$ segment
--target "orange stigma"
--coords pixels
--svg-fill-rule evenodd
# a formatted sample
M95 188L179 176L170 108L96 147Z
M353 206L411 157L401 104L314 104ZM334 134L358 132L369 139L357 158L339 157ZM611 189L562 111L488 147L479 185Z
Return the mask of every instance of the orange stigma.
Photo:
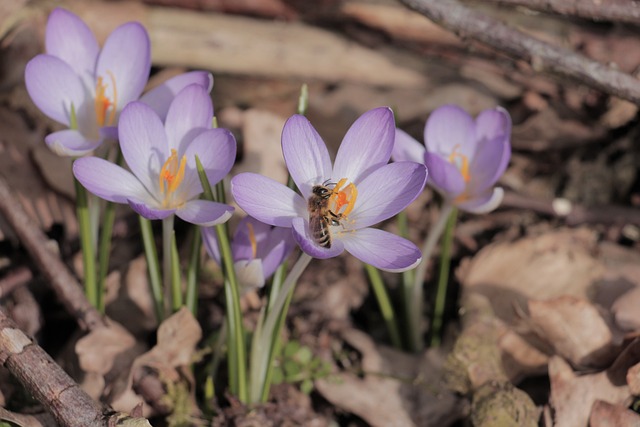
M342 218L346 218L353 209L356 201L358 192L356 187L352 182L345 186L347 179L342 177L335 186L329 201L329 206L332 208L331 211Z
M178 159L176 149L172 149L171 154L162 167L159 176L159 185L161 193L165 196L163 203L165 207L169 204L172 195L173 195L184 179L186 163L186 156L183 156L179 162Z
M469 168L469 161L467 156L457 152L459 145L456 145L453 150L453 151L448 158L448 161L453 164L458 168L462 175L465 182L469 182L471 178Z
M257 243L253 226L251 223L247 222L247 226L249 234L249 240L251 245L252 255L252 259L255 259L257 254Z
M94 107L96 116L96 121L100 127L107 126L112 126L115 124L117 103L117 94L115 77L111 71L106 71L110 78L113 89L113 99L109 99L106 93L107 85L103 80L102 76L98 77L96 82Z

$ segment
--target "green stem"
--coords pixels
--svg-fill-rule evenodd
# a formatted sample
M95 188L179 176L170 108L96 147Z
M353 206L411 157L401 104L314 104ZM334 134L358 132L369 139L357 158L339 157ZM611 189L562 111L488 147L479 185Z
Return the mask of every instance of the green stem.
M74 178L76 194L76 208L79 227L79 231L84 273L84 287L87 298L94 307L98 308L98 292L96 278L97 278L93 236L90 215L87 190L82 186L78 180Z
M181 283L180 264L175 234L175 230L171 229L171 277L172 311L177 312L181 308L183 304Z
M165 305L164 307L165 313L170 313L172 308L172 266L171 261L172 239L173 232L174 216L170 214L170 216L162 220L162 239L163 273L163 292Z
M385 321L390 338L393 346L398 349L402 349L402 344L394 311L388 294L380 273L378 269L368 264L365 264L365 268L367 272L377 301L382 315Z
M434 307L434 313L431 334L431 347L439 347L441 340L441 331L443 323L443 318L447 292L450 267L451 251L455 226L457 217L457 209L453 208L449 214L444 236L442 240L441 258L439 276Z
M404 332L403 337L406 348L404 349L411 351L417 351L412 346L412 337L420 333L412 330L414 326L411 320L411 311L409 307L412 303L413 285L415 271L413 270L407 270L402 273L402 304L404 309L402 310L403 316ZM406 211L402 211L397 216L399 232L400 236L409 239L409 233L408 220Z
M197 282L200 265L200 260L201 246L202 242L200 228L196 226L192 227L193 234L190 251L189 263L187 273L187 280L185 300L187 307L195 317L197 314L197 299L198 295L197 288Z
M164 300L161 279L159 262L155 244L151 221L139 215L139 220L148 268L151 291L153 296L155 312L158 324L164 320Z
M429 262L437 242L442 234L450 213L455 207L446 201L442 207L438 221L433 224L429 231L428 236L422 248L422 258L421 262L416 269L411 291L411 302L408 307L410 312L412 338L411 336L410 347L412 351L417 352L421 351L424 346L422 337L421 322L423 307L423 289L426 272Z

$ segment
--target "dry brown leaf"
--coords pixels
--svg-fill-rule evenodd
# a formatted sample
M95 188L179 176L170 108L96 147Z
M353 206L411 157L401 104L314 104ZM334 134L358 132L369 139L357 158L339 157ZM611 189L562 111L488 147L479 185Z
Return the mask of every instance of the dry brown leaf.
M589 423L589 427L617 427L621 426L630 427L640 427L640 415L624 406L620 405L614 405L605 401L600 400L596 400L592 408Z
M113 366L114 360L119 354L133 346L136 342L132 335L119 323L113 321L109 321L106 327L97 328L78 340L75 347L79 360L79 364L81 369L86 372L95 372L103 375L109 372Z
M539 336L551 344L557 354L568 360L575 366L583 368L603 367L608 366L618 353L622 343L621 336L611 329L608 322L602 317L602 313L586 299L565 295L556 298L545 300L530 300L528 305L530 314L530 324Z

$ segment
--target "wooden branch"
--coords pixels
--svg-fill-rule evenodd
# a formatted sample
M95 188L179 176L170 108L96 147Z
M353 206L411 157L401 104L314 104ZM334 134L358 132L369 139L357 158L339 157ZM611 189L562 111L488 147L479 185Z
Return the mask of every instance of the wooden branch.
M17 199L12 193L6 180L0 177L0 212L11 226L21 243L25 247L36 264L53 288L57 296L70 314L74 316L83 330L87 331L106 325L100 313L89 303L84 294L81 286L60 258L58 254L51 249L51 243L44 233L28 216Z
M546 43L525 34L496 19L465 6L456 0L401 0L402 3L462 37L474 39L514 58L528 61L535 70L551 72L571 78L600 91L640 104L640 83L638 79L580 55L571 50Z
M64 426L101 427L107 427L107 422L103 415L101 406L82 390L55 362L43 349L26 336L4 312L0 309L0 363L14 375L36 399L42 403L54 417L59 424Z
M636 24L640 24L640 3L633 0L616 0L596 1L574 0L490 0L500 4L514 6L520 6L539 11L552 13L589 19L596 21L607 21Z

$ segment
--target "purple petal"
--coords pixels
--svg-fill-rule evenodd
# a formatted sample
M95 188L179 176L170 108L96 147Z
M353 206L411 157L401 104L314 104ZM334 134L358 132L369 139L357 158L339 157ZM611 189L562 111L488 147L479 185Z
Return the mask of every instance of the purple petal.
M401 129L396 129L395 140L391 157L395 162L404 161L411 161L421 163L424 161L425 146L412 137Z
M467 188L467 192L474 194L478 194L484 192L495 184L504 172L508 164L510 157L510 143L500 136L489 140L483 140L479 146L470 168L470 177L471 179Z
M348 221L353 221L356 229L367 227L394 216L401 211L414 200L423 190L427 176L427 169L423 164L412 162L398 162L385 165L364 178L361 183L357 186L358 194L354 209Z
M221 265L221 258L218 244L217 235L216 231L214 227L201 227L202 240L205 246L207 252L212 259L219 265Z
M279 241L279 243L272 247L266 255L262 259L262 266L265 279L271 276L282 263L292 250L292 246L288 245L284 239ZM277 229L282 230L287 233L288 237L292 238L292 230L278 227Z
M238 260L243 259L247 260L257 258L262 258L260 251L265 244L272 229L272 226L259 221L252 217L246 215L238 224L233 237L232 246L233 259ZM251 227L253 234L253 243L249 227ZM253 244L256 245L256 253L253 252Z
M306 216L306 201L298 194L286 186L276 181L258 174L250 173L241 173L231 179L231 191L236 202L246 213L265 223L281 227L291 227L291 221L296 217Z
M197 155L202 164L210 184L213 186L224 178L230 171L234 163L236 155L236 143L234 137L228 130L220 128L208 130L197 136L195 140L188 145L184 154L187 159L187 167L183 184L184 188L191 189L186 199L191 199L203 191L197 171L195 156Z
M142 202L131 199L129 199L128 202L131 208L137 213L147 219L152 220L161 220L167 218L175 213L177 211L174 209L160 209L152 207Z
M151 196L136 177L128 171L119 166L98 157L85 157L76 160L73 164L73 173L78 180L87 190L101 198L112 202L121 203L128 203L129 199L152 201Z
M482 214L490 212L497 208L502 201L504 194L503 188L493 188L493 191L490 190L484 194L475 198L454 204L461 210L476 214Z
M501 137L508 140L511 132L511 120L509 115L505 108L497 107L494 109L488 109L480 113L476 119L476 137L478 140L487 139L493 139L497 137Z
M308 221L299 217L292 220L292 227L293 237L303 251L314 258L323 259L330 258L340 255L344 250L344 246L341 240L333 238L330 248L323 247L317 244L313 238L309 233L309 228Z
M336 179L347 178L357 184L366 174L389 162L395 139L395 128L393 112L389 107L381 107L366 112L356 120L347 132L336 155L332 178Z
M176 210L176 215L187 222L206 227L224 223L230 218L234 210L234 208L228 205L207 200L194 199L186 202L186 203Z
M344 233L342 240L344 244L345 249L354 256L364 262L384 271L397 272L401 272L416 267L421 259L422 255L420 251L413 243L408 240L385 231L372 228L365 228L356 231L355 233Z
M424 162L429 172L428 184L433 187L444 196L447 198L454 198L463 192L467 186L461 173L455 165L438 155L425 152Z
M467 156L468 159L472 159L475 152L475 123L471 116L461 108L455 105L446 105L433 111L426 122L425 129L425 140L426 150L432 153L439 154L447 159L453 152Z
M115 29L108 37L98 58L96 70L96 77L102 77L103 82L106 86L106 96L112 100L117 100L117 109L120 110L130 102L139 98L148 80L150 69L150 43L148 35L143 26L136 22L129 22ZM115 89L112 79L115 80Z
M184 153L186 145L192 141L195 137L206 129L210 129L212 124L213 108L209 93L200 85L193 84L187 87L177 94L174 100L170 105L165 124L169 147L175 149L180 153Z
M58 58L50 55L38 55L27 63L25 70L25 81L27 90L33 102L45 115L62 124L70 126L71 105L78 112L85 100L85 92L81 81L69 64Z
M311 194L312 185L320 184L331 177L331 162L327 148L321 137L306 118L300 115L294 115L288 119L284 126L282 134L282 149L286 165L292 178L303 195Z
M87 81L92 81L98 55L99 51L99 45L94 35L87 25L76 15L62 8L56 8L51 13L47 22L45 42L47 53L51 55L59 58L71 66L76 74Z
M76 130L67 129L49 134L45 138L45 142L50 149L55 153L60 156L80 157L90 153L102 144L102 140L92 141L87 140L86 137Z
M150 192L158 189L157 177L162 166L166 161L169 155L166 136L164 127L159 118L149 106L139 102L131 102L122 112L118 126L120 145L124 159L133 173Z
M205 88L208 94L213 86L213 77L210 72L198 71L194 71L181 74L171 78L144 94L139 100L150 106L163 121L165 121L171 103L179 91L192 84L197 84Z

